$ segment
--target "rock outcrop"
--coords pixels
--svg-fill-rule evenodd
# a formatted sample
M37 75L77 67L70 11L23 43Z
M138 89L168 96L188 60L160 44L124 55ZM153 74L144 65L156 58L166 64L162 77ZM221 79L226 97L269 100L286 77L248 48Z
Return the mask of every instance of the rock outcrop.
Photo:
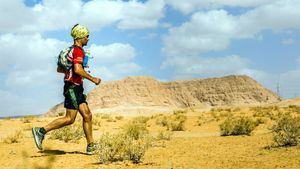
M186 80L170 82L160 82L150 77L128 77L122 80L114 81L98 86L88 94L88 102L90 107L93 112L107 113L112 112L126 113L133 112L143 113L149 111L167 111L173 109L190 107L213 106L225 106L250 104L271 103L278 102L280 99L275 93L265 88L254 80L247 76L228 76L220 78L197 79L191 80ZM52 108L46 115L54 115L64 110L62 103Z

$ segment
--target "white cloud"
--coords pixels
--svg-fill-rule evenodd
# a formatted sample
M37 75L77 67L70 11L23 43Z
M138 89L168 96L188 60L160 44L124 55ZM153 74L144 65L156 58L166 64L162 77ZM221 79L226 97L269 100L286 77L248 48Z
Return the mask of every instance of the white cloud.
M43 69L49 65L56 63L55 59L59 52L59 50L67 46L69 43L61 41L54 39L49 38L47 39L43 39L40 34L31 34L21 35L9 34L5 34L0 36L0 47L1 45L0 56L1 60L5 60L5 62L0 62L0 70L5 70L10 69L22 71L30 70L35 69Z
M164 45L163 52L168 56L180 56L184 55L187 56L192 55L196 55L210 51L222 50L227 48L230 43L230 39L235 35L238 30L237 28L238 26L235 20L234 16L229 15L226 11L222 10L217 11L210 11L206 13L202 12L195 13L191 18L190 21L186 22L179 27L169 29L168 35L163 38Z
M283 39L281 42L282 44L287 45L292 45L296 43L296 40L295 40L291 38L287 39Z
M92 44L90 48L91 52L91 56L95 58L95 62L100 63L98 64L117 63L121 63L133 59L136 55L135 49L129 44L115 43L114 44L104 45L98 45Z
M126 3L124 9L123 7L122 15L123 15L122 19L118 25L119 28L122 29L143 28L154 28L158 26L158 22L164 15L164 8L165 4L163 0L148 0L147 2L143 3L141 3L137 1L130 1Z
M142 70L141 66L134 62L134 60L136 56L136 49L129 44L116 43L112 43L114 44L104 45L98 45L92 44L90 48L91 56L94 58L89 61L91 69L90 67L91 72L100 77L103 78L104 81L115 80L122 77L132 75L136 73L139 73L140 70Z
M143 3L135 0L126 2L121 0L92 0L87 2L83 2L80 0L66 0L62 1L48 0L43 0L39 3L31 7L26 6L22 0L11 0L9 1L1 2L0 11L0 33L26 33L40 32L64 29L69 29L76 23L81 23L95 30L99 30L103 27L113 24L117 24L117 27L121 29L136 29L153 28L157 27L159 21L164 15L164 8L165 4L163 0L150 0Z
M275 1L277 0L242 0L244 1L238 0L190 0L187 2L188 1L169 0L165 0L166 3L170 5L174 8L180 11L185 14L188 14L198 10L205 9L218 9L226 6L233 7L255 7L270 3Z
M233 39L240 39L260 37L260 33L265 30L281 31L300 30L300 24L297 20L300 16L300 1L292 0L278 0L275 1L263 3L259 6L245 13L238 16L232 15L224 10L211 10L204 12L199 11L191 15L190 20L177 27L170 28L167 34L163 38L163 45L162 52L166 55L166 59L162 66L174 68L178 72L187 72L187 68L192 69L205 71L205 66L203 66L201 61L205 53L213 51L221 51L229 47ZM223 72L231 72L231 66L225 66L227 65L232 65L224 59L224 64L216 68ZM211 72L210 67L214 67L213 62L207 62L211 65L206 66L207 72ZM192 61L200 63L200 66L190 66ZM190 76L197 74L197 71L190 71ZM250 68L244 65L245 70Z
M175 72L175 78L190 78L195 76L198 77L221 76L233 74L246 74L246 72L242 72L250 65L250 61L248 59L240 57L241 56L231 55L233 56L217 57L176 57L169 60L168 59L164 66L174 66Z

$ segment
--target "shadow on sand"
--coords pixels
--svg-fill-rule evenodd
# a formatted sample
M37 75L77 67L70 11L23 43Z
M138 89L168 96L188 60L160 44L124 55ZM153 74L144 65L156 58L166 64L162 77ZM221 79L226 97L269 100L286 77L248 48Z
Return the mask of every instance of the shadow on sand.
M73 154L79 154L86 155L85 153L78 151L74 151L68 152L61 150L42 150L44 151L40 151L38 152L42 154L41 155L37 155L31 156L31 158L42 157L49 156L58 155Z

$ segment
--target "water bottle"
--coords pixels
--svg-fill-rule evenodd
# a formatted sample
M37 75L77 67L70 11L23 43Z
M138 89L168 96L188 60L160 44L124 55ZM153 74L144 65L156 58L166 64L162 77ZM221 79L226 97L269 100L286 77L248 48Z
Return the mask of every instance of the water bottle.
M83 63L83 67L88 68L88 60L90 56L90 52L91 51L87 50L86 49L84 58Z

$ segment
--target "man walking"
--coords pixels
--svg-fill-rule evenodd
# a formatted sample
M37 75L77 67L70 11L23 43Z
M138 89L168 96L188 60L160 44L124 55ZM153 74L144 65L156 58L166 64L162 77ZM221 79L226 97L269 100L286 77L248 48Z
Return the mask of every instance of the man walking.
M86 153L90 155L94 152L95 146L92 133L92 114L90 110L86 101L86 95L83 94L83 78L87 79L96 84L96 85L100 84L101 80L100 78L94 77L85 71L83 65L84 56L85 56L84 52L83 47L86 46L89 40L89 32L87 28L81 25L77 24L71 29L71 35L74 39L73 50L72 68L69 70L64 70L59 67L57 69L58 72L65 74L64 83L64 90L63 94L65 98L64 102L64 106L66 109L66 116L56 119L43 127L36 127L32 128L33 137L35 142L38 149L42 150L42 144L45 134L52 130L60 128L74 123L78 110L83 118L83 129L86 137L87 143Z

